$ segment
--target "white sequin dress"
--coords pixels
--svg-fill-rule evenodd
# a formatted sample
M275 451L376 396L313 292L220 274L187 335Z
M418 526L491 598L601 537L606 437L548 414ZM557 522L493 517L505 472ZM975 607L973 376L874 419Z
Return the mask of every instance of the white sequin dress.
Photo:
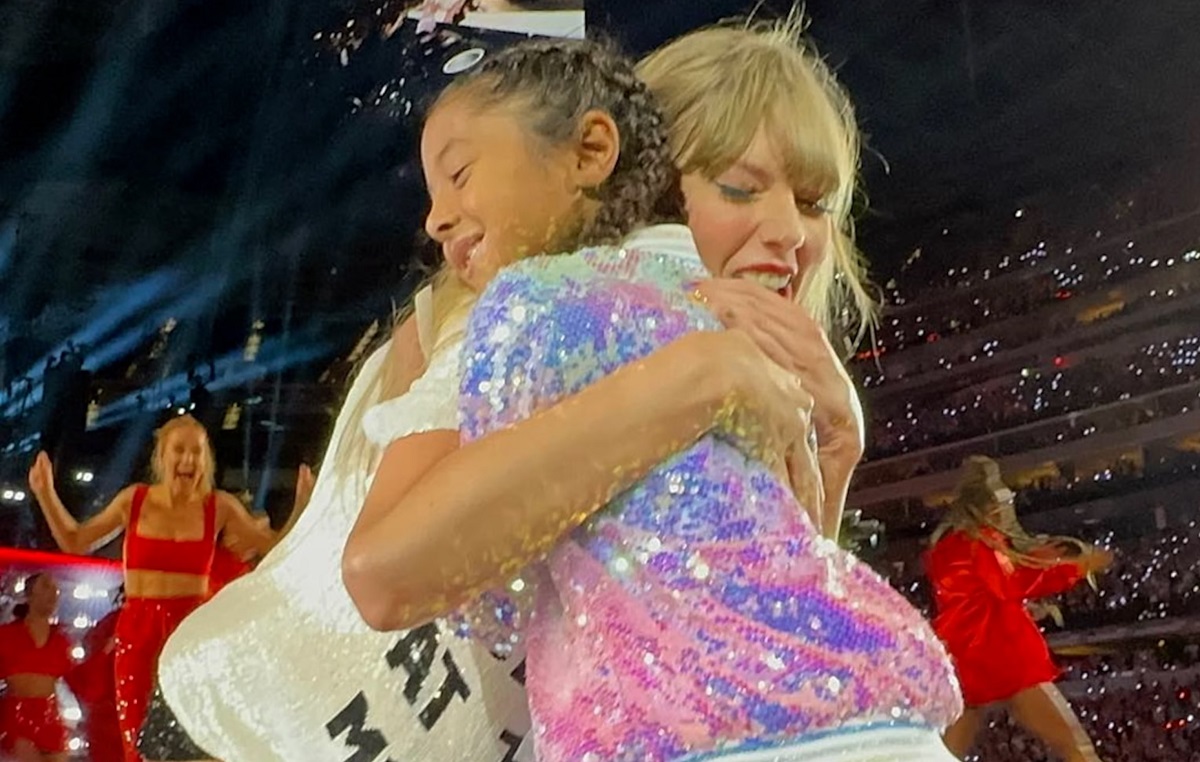
M161 689L178 722L196 744L218 758L234 762L319 762L349 759L439 762L494 762L523 760L515 752L530 727L517 659L499 662L479 646L456 639L437 623L405 633L375 633L361 620L341 581L340 564L344 543L359 511L384 446L399 437L439 429L457 429L458 341L448 341L435 352L425 373L404 396L372 406L361 421L351 420L386 360L388 347L381 348L367 361L340 414L309 505L290 535L251 573L228 586L184 621L162 652L159 673ZM364 463L339 473L334 456L341 441L361 425L372 445ZM424 329L423 346L432 346Z

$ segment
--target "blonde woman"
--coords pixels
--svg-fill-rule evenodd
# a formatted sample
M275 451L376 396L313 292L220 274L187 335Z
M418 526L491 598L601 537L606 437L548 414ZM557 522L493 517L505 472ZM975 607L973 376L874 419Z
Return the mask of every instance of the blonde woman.
M1027 602L1066 591L1090 574L1103 571L1113 562L1111 553L1067 537L1029 536L1017 521L1012 492L1003 481L996 461L977 455L966 460L959 486L946 518L933 534L927 565L938 613L933 625L954 658L967 707L962 717L947 731L946 742L952 752L964 757L969 751L990 707L1005 707L1017 721L1067 762L1096 762L1100 758L1062 693L1052 684L1060 672L1053 662L1045 640L1027 608Z
M205 749L229 759L290 760L309 754L366 753L444 762L532 761L532 739L516 751L530 725L523 689L520 650L501 662L471 642L456 639L442 622L397 634L373 633L355 611L338 572L341 548L363 505L367 487L416 478L457 443L459 360L463 322L476 293L449 262L430 289L417 296L415 313L364 366L339 416L309 510L289 537L254 573L236 582L186 621L167 646L160 671L164 692L179 721ZM822 333L845 308L870 315L869 303L859 286L863 273L849 236L849 204L840 204L830 215L801 216L790 182L782 177L768 187L742 187L744 197L729 199L696 188L692 221L704 260L713 262L713 273L747 278L724 289L712 280L698 286L715 311L772 347L789 350L788 366L812 375L811 389L820 399L821 468L829 497L821 514L813 501L814 522L833 528L841 494L862 449L861 418L853 388ZM672 56L704 55L679 83L696 93L696 83L728 66L733 88L752 93L759 117L779 97L782 119L810 118L807 105L834 84L814 75L814 57L798 46L799 24L709 31L681 38ZM694 181L708 173L715 179L754 138L756 123L730 137L706 124L696 135L712 164L685 164ZM736 264L750 256L756 266L767 256L780 259L794 276L793 294L804 306L758 285L757 266L740 271ZM803 228L823 216L839 242L829 250L789 244L807 236ZM664 416L680 399L647 374L640 395L652 390ZM845 178L853 178L857 140L848 134L839 149ZM677 159L692 148L682 139L694 126L683 120L671 136ZM782 91L753 74L782 64ZM661 95L675 83L666 67L649 84ZM253 700L259 692L298 697L277 705ZM674 437L691 423L667 420L665 437ZM632 412L605 404L602 414L616 421ZM376 516L363 514L358 529L368 535ZM711 145L728 137L732 145L714 154ZM587 404L562 409L568 417L585 411ZM802 86L800 99L788 100L788 88ZM675 232L690 251L691 238L682 228ZM738 224L718 227L706 223L725 218ZM572 428L586 446L587 427ZM416 653L416 659L395 659L397 652ZM799 337L770 338L782 329ZM836 120L853 120L836 106ZM720 102L716 90L698 90ZM374 476L382 458L385 476ZM850 199L852 181L841 192ZM243 710L256 703L252 717Z
M502 653L527 637L529 691L538 760L949 759L937 733L957 716L960 702L949 661L926 622L882 580L820 536L826 494L839 509L862 436L853 393L815 320L858 272L838 203L853 196L855 132L825 68L795 45L784 29L715 30L687 37L659 52L663 80L654 81L654 57L643 69L666 108L691 226L657 225L635 232L620 245L512 263L486 243L505 216L505 152L486 147L497 136L474 122L489 113L462 105L490 93L525 92L515 83L525 63L505 61L443 94L424 133L423 154L433 205L425 226L466 281L488 284L467 328L460 402L463 430L398 440L388 448L346 552L345 582L368 623L401 630L456 608L461 630ZM806 428L812 404L825 409L815 440L842 443L851 456L815 476ZM742 67L750 97L729 97L727 88L696 88L691 61L702 67ZM569 205L552 197L522 218L524 236L578 229L546 211ZM535 122L559 135L587 135L590 149L603 149L604 140L539 114ZM462 142L458 158L438 161L444 147ZM721 331L697 298L736 330ZM704 286L706 272L740 282ZM531 562L504 587L489 587ZM669 87L682 87L673 109Z
M124 566L126 601L116 628L115 668L118 676L116 688L126 762L140 762L136 741L151 691L160 650L177 625L207 597L210 571L219 533L223 533L262 554L271 549L277 536L256 523L236 497L213 486L214 458L205 428L196 420L186 415L172 419L158 430L151 463L152 483L126 486L99 514L79 523L65 507L55 488L53 468L46 453L39 453L29 474L29 485L59 547L67 553L86 554L124 531Z

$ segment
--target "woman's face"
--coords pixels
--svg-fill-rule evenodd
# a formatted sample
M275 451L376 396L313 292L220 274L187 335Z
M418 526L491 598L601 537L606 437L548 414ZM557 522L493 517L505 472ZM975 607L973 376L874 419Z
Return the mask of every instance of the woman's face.
M179 427L168 434L161 446L160 461L160 473L164 483L171 488L199 489L208 476L208 443L206 433L198 426L189 425Z
M59 596L59 589L54 579L48 575L43 574L36 578L28 590L27 597L30 613L46 618L52 617L56 613Z
M832 222L817 190L794 187L786 171L787 164L761 129L741 158L719 176L710 179L697 171L683 175L682 187L687 203L688 224L693 233L701 258L713 276L752 279L792 301L805 297L812 272L827 257L832 231Z

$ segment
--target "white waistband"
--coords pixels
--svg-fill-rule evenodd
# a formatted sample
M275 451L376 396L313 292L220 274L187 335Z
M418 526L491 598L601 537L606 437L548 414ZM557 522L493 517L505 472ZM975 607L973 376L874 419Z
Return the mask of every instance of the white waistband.
M956 762L956 758L950 754L935 731L929 728L906 726L872 726L838 730L809 739L757 744L750 748L745 746L727 751L713 751L687 757L680 762Z

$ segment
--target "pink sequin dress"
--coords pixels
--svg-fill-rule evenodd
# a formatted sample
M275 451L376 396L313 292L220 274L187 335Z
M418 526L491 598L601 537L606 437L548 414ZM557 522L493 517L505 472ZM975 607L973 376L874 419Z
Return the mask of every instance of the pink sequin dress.
M962 711L958 688L948 656L922 616L870 568L819 535L790 490L731 436L717 431L656 467L506 588L489 593L461 615L461 630L502 650L523 637L527 641L527 680L538 758L544 762L633 762L721 758L792 759L778 751L844 728L914 728L931 739ZM466 441L513 424L690 332L720 329L712 315L688 298L688 284L706 276L694 253L685 227L659 226L634 237L626 245L526 260L501 272L473 311L464 345L460 411Z

